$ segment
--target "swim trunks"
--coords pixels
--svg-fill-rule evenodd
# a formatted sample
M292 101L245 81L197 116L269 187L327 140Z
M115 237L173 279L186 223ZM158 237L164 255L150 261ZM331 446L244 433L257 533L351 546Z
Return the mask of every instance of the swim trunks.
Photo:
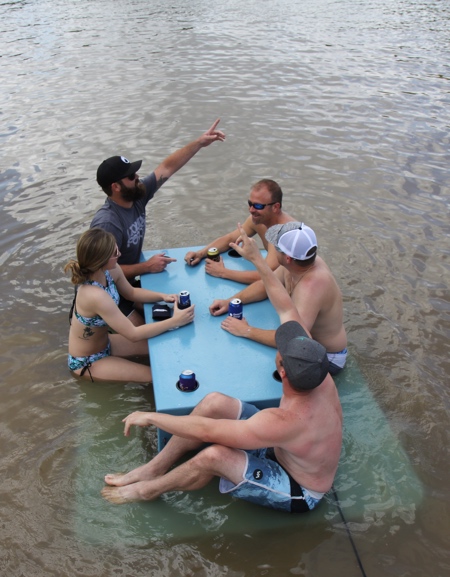
M87 369L93 382L93 379L89 369L93 363L101 359L106 357L111 356L111 345L108 341L107 347L101 351L87 356L81 356L75 357L69 354L68 357L68 366L71 371L82 369L80 376L83 376Z
M338 373L342 371L345 365L347 358L348 352L347 347L341 351L333 353L327 352L327 357L329 361L329 373L333 376L337 375Z
M220 479L219 489L221 493L229 493L238 498L264 506L286 512L297 513L310 511L317 506L324 494L308 490L297 483L277 461L273 448L265 448L245 451L246 459L246 466L243 480L237 485L224 478ZM246 420L259 410L255 406L243 402L239 420Z

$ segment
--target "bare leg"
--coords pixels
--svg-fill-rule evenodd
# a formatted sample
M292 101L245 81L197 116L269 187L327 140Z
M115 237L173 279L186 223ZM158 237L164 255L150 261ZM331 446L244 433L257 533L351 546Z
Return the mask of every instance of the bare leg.
M152 379L151 370L149 366L118 357L111 356L99 360L92 364L88 371L87 369L82 378L91 381L91 375L94 382L108 381L109 382L128 382L151 383ZM73 371L80 376L81 370Z
M191 459L162 476L150 480L142 481L119 487L105 487L102 491L102 496L106 499L115 504L144 500L154 500L164 493L172 491L190 491L199 489L207 485L214 476L224 476L237 485L243 478L246 461L245 453L240 450L218 445L211 445L200 452Z
M109 336L111 344L111 351L113 356L124 357L129 357L138 355L141 356L149 356L148 340L146 339L135 342L130 341L125 337L121 335L116 334L112 334Z
M163 476L185 453L199 449L204 443L193 440L185 439L181 437L172 436L166 446L151 461L144 465L135 469L126 475L106 475L105 482L110 485L119 486L123 486L141 481L145 481L154 479ZM209 394L193 409L192 414L210 417L211 418L225 418L234 419L238 418L240 403L237 399L218 393Z

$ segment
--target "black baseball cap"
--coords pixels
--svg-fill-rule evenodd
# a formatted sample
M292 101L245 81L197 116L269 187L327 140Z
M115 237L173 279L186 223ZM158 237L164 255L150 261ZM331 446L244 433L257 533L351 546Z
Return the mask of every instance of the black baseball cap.
M327 357L326 350L321 344L309 337L301 325L295 321L288 321L280 326L277 330L275 336L277 348L282 358L284 368L288 379L295 390L309 390L314 388L321 384L327 375L329 368L329 362Z
M105 188L118 181L139 171L142 163L142 160L131 162L123 156L113 156L103 161L98 168L97 173L97 181L101 188Z

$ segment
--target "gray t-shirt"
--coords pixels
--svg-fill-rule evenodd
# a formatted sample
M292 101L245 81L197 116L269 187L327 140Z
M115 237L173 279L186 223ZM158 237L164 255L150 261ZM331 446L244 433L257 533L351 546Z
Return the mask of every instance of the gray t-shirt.
M158 188L155 174L152 173L142 180L146 188L146 194L143 199L136 200L131 208L125 208L120 206L114 202L108 197L102 207L96 213L91 223L91 227L99 227L113 234L116 240L121 255L118 261L119 264L134 264L139 263L146 229L146 213L145 209L148 202L152 199Z

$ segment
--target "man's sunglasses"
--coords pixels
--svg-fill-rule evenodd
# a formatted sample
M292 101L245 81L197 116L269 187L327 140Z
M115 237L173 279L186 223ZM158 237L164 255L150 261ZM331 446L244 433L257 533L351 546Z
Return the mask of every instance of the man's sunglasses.
M136 177L136 173L133 173L133 174L125 176L124 178L129 179L131 181L135 181Z
M276 202L268 203L264 204L260 203L255 203L249 200L247 200L249 208L253 207L254 208L257 210L263 210L266 206L270 206L276 204Z

